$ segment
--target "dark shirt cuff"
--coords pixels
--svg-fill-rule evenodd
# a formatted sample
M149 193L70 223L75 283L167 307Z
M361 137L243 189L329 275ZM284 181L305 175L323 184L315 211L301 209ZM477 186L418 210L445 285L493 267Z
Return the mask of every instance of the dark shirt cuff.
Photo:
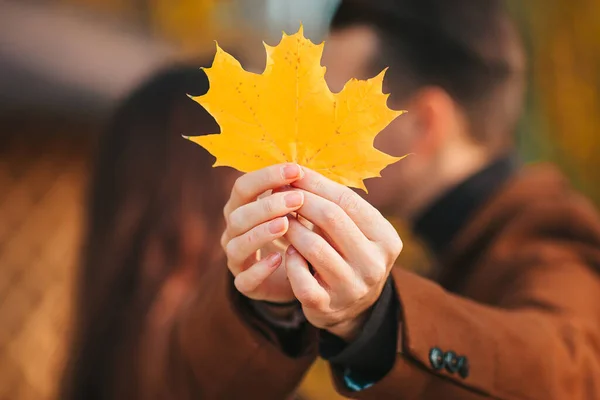
M254 301L248 298L233 288L233 296L234 302L240 311L246 323L250 325L253 329L272 343L278 346L283 353L293 358L302 357L310 346L310 339L315 336L309 335L310 326L304 319L292 327L284 327L273 323L258 313L256 307L251 303Z
M321 357L330 362L334 370L342 375L348 387L353 390L361 390L381 380L392 368L396 359L399 303L395 291L391 276L387 282L378 301L374 305L370 315L359 337L349 345L340 338L324 330L320 330L319 352Z

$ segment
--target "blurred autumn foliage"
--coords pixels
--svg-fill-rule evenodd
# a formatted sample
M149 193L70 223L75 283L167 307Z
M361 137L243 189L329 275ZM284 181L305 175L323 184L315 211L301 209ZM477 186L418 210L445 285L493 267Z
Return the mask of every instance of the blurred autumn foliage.
M530 75L531 85L529 107L521 134L521 151L530 160L546 159L555 162L567 173L575 184L600 204L600 159L596 155L600 150L600 66L600 2L596 0L535 0L526 2L516 0L512 2L516 17L520 20L527 39L530 56Z
M218 4L227 3L227 0L86 0L58 0L62 3L85 8L93 12L106 14L144 28L158 37L172 41L181 47L187 49L204 45L204 41L213 40L211 37L216 29L214 14Z

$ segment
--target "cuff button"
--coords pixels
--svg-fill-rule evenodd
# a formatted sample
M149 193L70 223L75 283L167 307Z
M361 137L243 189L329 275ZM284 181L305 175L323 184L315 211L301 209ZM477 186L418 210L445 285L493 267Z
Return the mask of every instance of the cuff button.
M469 363L467 358L468 357L462 356L458 358L458 372L460 376L464 379L468 377L469 375L470 370Z
M438 370L442 369L444 365L443 356L444 354L441 349L435 347L431 349L429 354L429 358L431 365L434 370Z
M447 371L451 373L456 373L458 370L458 360L457 355L454 351L449 351L444 354L444 365Z

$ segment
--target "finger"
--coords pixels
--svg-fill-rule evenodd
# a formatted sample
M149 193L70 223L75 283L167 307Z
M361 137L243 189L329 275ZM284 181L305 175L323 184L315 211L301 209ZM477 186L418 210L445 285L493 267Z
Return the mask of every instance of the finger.
M313 309L322 309L328 307L330 300L329 294L318 282L309 270L308 265L305 260L293 246L289 246L286 255L285 265L288 278L293 292L295 296L302 304L305 307Z
M234 281L235 286L238 291L250 298L255 298L255 293L261 284L281 265L282 257L280 253L272 253L272 254L256 263L246 270L237 275Z
M363 234L345 212L337 205L321 197L309 192L304 192L305 202L297 212L315 224L318 230L312 230L319 235L325 235L334 246L348 262L354 270L355 274L362 277L362 281L368 286L377 285L386 273L386 260L382 259L381 250Z
M360 230L352 219L336 204L324 198L309 192L304 192L304 204L297 210L298 214L309 221L320 229L330 240L336 249L347 259L358 260L361 254L365 252L367 246L373 245Z
M227 244L225 250L228 261L228 266L235 277L242 271L246 260L257 252L261 248L285 234L288 230L289 222L286 217L281 217L261 224L247 232L230 240Z
M321 236L314 232L304 226L294 218L289 218L289 226L286 237L295 249L312 265L316 272L328 287L338 291L342 288L348 287L348 283L352 281L355 273L338 252L334 250L330 244Z
M351 189L345 186L326 178L320 174L307 168L302 168L304 172L304 177L292 183L292 186L303 189L320 196L340 206L369 240L380 241L384 240L395 231L391 225L381 214L381 213Z
M287 185L303 176L303 170L296 164L278 164L245 174L237 179L232 189L231 196L224 209L224 214L227 216L234 210L243 205L255 200L261 194L268 190Z
M223 250L227 249L226 248L226 246L230 239L226 229L221 236L220 240L220 244Z
M238 236L248 231L254 227L262 223L287 214L298 209L303 204L304 198L304 194L299 191L293 191L291 192L273 194L237 208L229 215L228 226L228 234L232 237Z

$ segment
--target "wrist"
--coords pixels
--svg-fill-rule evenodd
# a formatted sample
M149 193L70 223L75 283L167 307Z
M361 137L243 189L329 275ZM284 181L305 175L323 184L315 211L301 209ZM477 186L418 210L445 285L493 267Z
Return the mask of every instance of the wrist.
M325 330L334 335L342 339L347 343L352 343L361 333L363 328L367 321L371 311L371 307L360 314L356 317L350 320L345 321L335 325L327 328Z
M355 317L330 327L323 329L339 338L340 338L349 344L356 340L362 333L366 325L371 323L370 321L373 316L381 315L383 310L388 310L391 302L395 295L393 283L391 276L388 276L386 282L378 296L377 300L370 306L360 313Z

